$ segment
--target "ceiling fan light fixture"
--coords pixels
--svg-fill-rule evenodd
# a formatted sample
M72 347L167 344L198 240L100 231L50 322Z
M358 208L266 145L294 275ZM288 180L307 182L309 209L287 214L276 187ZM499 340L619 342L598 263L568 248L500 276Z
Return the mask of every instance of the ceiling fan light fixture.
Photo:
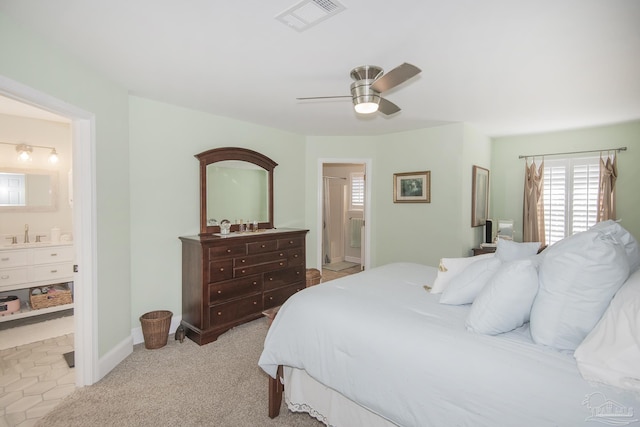
M370 114L375 113L378 109L379 105L375 102L363 102L359 103L356 103L354 106L356 113L361 114Z

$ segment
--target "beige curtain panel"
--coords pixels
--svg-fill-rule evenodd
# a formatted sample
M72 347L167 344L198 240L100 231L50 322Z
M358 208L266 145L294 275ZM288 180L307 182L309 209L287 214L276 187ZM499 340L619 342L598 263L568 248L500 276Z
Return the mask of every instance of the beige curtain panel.
M615 185L618 173L617 166L617 157L614 151L613 156L607 154L606 159L600 156L600 180L598 204L598 222L611 219L616 220L615 203Z
M544 189L544 158L538 168L536 168L535 160L529 166L526 160L525 161L524 197L523 216L523 242L540 242L542 246L546 245L544 218L544 199L543 195Z

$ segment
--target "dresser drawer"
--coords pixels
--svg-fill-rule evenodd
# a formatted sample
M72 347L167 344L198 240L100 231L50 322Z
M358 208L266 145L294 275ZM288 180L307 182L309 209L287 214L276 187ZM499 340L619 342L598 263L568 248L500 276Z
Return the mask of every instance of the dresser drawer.
M264 310L274 307L282 305L290 296L301 290L305 288L304 282L303 284L302 282L297 284L292 285L264 293Z
M14 269L6 269L0 271L0 291L2 291L2 287L5 286L15 285L28 282L28 268L16 268Z
M304 266L296 266L298 267L288 268L284 270L268 272L264 276L264 291L275 289L290 284L301 281L304 282L306 276Z
M285 260L289 257L287 251L276 251L262 254L246 256L234 259L234 267L245 267L264 263L281 260Z
M239 297L262 292L262 277L258 275L238 279L209 285L209 300L212 304Z
M220 304L214 305L209 308L210 323L210 327L220 326L226 323L233 322L250 315L260 313L263 309L262 295L259 294L248 297Z
M290 267L295 266L304 265L305 263L304 250L305 249L302 248L298 249L293 249L288 251L288 264Z
M274 251L278 249L278 242L275 240L268 240L264 241L254 242L247 244L247 254L255 254L267 252Z
M292 238L288 238L278 239L277 244L277 248L280 249L286 249L290 248L303 247L304 239L303 237L290 237Z
M27 265L27 251L14 250L10 251L0 251L0 268L18 267Z
M41 281L70 280L73 278L73 263L63 263L59 264L53 264L34 266L32 270L32 281L37 282Z
M244 277L248 275L258 274L264 272L268 272L282 269L287 267L287 259L283 259L281 260L267 263L251 266L235 268L234 271L234 277Z
M208 254L208 259L210 260L218 258L231 257L238 256L242 256L246 254L246 244L241 244L239 245L231 245L215 246L209 247Z
M233 278L233 259L228 259L226 260L209 262L209 282L216 282L226 280Z
M74 248L71 246L62 246L58 247L39 248L34 249L34 264L47 264L51 263L72 262L74 259Z

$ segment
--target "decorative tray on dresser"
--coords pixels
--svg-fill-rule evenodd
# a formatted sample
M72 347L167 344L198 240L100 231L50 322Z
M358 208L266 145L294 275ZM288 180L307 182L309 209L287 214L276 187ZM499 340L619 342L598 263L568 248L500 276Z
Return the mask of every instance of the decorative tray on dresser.
M233 232L228 235L195 236L181 237L182 245L182 324L186 331L186 336L201 345L214 341L223 333L237 325L262 317L262 311L283 304L291 295L305 288L305 240L308 230L290 229L261 230L257 232Z

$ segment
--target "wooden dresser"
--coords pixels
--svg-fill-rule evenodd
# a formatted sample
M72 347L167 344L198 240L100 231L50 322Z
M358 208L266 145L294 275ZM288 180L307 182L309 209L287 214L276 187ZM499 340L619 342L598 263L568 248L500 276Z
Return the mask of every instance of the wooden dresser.
M306 261L305 252L305 241L307 230L279 229L250 233L233 233L227 237L213 236L202 237L198 236L180 237L182 244L182 323L188 337L200 345L215 341L219 335L237 325L262 317L262 311L283 304L291 295L305 288Z

